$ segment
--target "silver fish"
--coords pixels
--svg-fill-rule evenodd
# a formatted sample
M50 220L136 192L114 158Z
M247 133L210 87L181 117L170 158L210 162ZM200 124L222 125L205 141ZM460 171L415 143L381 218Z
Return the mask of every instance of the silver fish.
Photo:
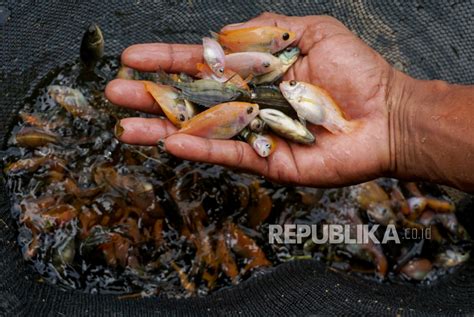
M315 138L313 134L303 125L299 122L289 117L280 111L273 109L261 109L259 115L262 120L276 133L281 136L287 139L298 143L307 144L311 144L315 142Z

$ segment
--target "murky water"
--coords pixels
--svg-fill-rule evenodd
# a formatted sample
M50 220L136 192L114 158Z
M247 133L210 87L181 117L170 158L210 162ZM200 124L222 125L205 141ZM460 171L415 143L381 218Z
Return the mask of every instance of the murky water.
M283 262L300 258L316 258L341 271L356 272L366 277L392 281L421 280L428 282L462 264L469 257L470 239L453 214L426 204L421 211L412 211L391 219L402 238L401 244L372 245L316 244L305 238L300 244L268 243L269 224L316 224L320 230L324 224L374 224L378 222L369 216L381 206L399 215L408 199L416 196L411 185L388 179L380 179L366 194L361 186L336 189L318 189L282 186L270 183L257 176L238 173L222 167L184 161L173 158L156 147L133 146L122 144L114 137L113 130L116 120L124 117L145 115L115 107L104 98L103 92L106 83L115 77L118 65L115 59L107 59L98 66L99 75L91 79L82 76L78 65L74 64L52 71L26 103L18 122L12 130L8 148L3 154L3 165L12 204L12 214L19 223L19 241L24 257L38 272L38 280L91 293L109 293L133 296L164 294L175 297L201 295L236 284ZM90 117L73 116L47 94L48 85L59 85L79 89L98 115ZM434 185L419 185L422 195L447 199ZM430 239L420 233L415 239L404 231L407 226L419 233L430 227ZM425 270L422 280L411 273ZM381 226L376 234L379 238L386 226ZM373 187L385 194L372 195ZM400 192L404 197L398 197L393 191Z

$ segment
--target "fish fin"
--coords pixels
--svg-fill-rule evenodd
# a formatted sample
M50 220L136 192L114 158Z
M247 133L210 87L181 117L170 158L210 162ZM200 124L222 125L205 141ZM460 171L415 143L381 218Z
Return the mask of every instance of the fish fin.
M216 40L217 41L219 41L220 34L216 32L212 31L209 31L212 38Z
M234 72L232 75L233 76L231 76L222 83L226 84L234 78L234 77L238 74Z
M253 74L250 74L243 80L247 83L249 83L253 80L254 76Z

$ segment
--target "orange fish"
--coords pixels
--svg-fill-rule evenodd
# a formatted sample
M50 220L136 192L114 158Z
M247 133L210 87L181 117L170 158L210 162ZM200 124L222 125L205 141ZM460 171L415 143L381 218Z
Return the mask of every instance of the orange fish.
M296 38L296 33L280 28L272 26L264 26L262 27L257 27L245 28L234 30L223 31L217 34L213 32L213 36L229 51L234 52L252 51L255 52L264 52L275 53L280 51L290 45Z
M173 87L154 83L149 81L144 81L145 88L153 97L160 106L166 116L172 123L178 127L181 127L182 123L189 119L195 115L196 111L191 103L187 102L179 97L179 91Z
M204 79L210 79L215 80L221 82L226 82L230 83L234 85L238 88L249 90L249 87L246 81L238 74L230 69L226 68L224 70L223 76L219 77L214 74L210 67L206 64L200 63L196 63L196 67L199 72L196 77Z
M236 135L242 130L258 115L259 111L258 105L244 102L229 102L214 106L205 111L200 113L191 119L183 123L182 128L177 132L191 135L213 139L229 139Z

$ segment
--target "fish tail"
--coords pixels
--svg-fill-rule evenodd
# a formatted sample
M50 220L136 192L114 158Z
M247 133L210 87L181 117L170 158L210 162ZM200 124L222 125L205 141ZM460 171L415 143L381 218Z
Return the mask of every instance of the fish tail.
M211 35L211 37L217 41L219 41L220 37L220 34L216 32L212 31L209 31Z

